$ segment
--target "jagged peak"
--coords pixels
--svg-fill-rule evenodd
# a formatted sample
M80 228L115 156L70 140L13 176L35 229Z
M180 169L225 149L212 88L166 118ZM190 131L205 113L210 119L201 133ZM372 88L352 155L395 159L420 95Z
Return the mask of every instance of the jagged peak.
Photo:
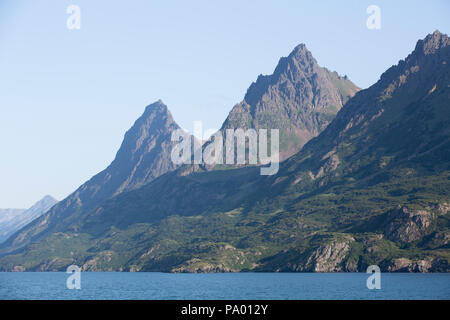
M145 145L147 139L161 135L167 135L172 131L180 128L173 118L167 106L160 100L159 100L146 107L144 113L137 119L133 125L125 134L124 138L115 158L114 163L120 158L129 157L129 154L134 152Z
M141 117L137 120L135 124L139 123L143 120L147 121L150 120L154 121L155 120L160 120L164 119L167 125L168 124L175 123L175 122L170 111L166 104L160 99L155 102L151 104L146 107L144 112Z
M418 41L415 48L414 53L417 54L424 54L426 55L435 53L438 50L449 45L449 39L447 34L443 33L442 34L439 30L435 30L432 34L428 34L425 38Z
M304 43L301 43L295 47L287 57L281 57L274 71L271 75L264 75L260 74L257 78L257 80L251 84L246 93L244 100L251 105L252 105L256 102L272 83L276 83L282 75L288 73L288 70L293 69L301 70L301 72L305 72L307 70L312 70L318 65L315 59Z
M317 62L313 56L304 43L301 43L294 48L290 54L289 53L288 59L294 59L297 61L302 61L306 60L314 63L318 63Z
M448 50L450 42L447 34L442 33L438 30L435 30L432 34L428 34L425 38L417 41L415 48L404 60L400 60L397 65L394 65L383 73L381 74L380 79L377 83L385 86L386 81L390 82L397 77L406 70L418 64L421 64L427 59L423 59L427 56L433 55L443 50Z
M167 112L169 111L167 105L160 99L155 102L148 105L145 109L146 112Z
M282 74L286 73L290 69L292 68L300 70L303 72L310 68L308 67L314 67L318 66L317 62L310 51L309 51L303 42L295 47L287 57L282 57L279 61L274 71L273 76L278 77Z

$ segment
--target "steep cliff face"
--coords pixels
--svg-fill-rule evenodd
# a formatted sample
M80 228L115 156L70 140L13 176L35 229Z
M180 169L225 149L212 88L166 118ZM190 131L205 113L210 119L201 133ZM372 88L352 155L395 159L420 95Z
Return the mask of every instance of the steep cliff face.
M304 265L300 267L298 271L315 272L335 272L344 271L345 267L342 265L348 254L350 250L350 243L354 241L353 237L349 237L346 239L338 241L334 241L330 243L322 245L311 254Z
M351 235L346 235L339 237L334 237L330 238L326 237L319 237L319 239L313 241L319 244L301 254L299 260L294 262L289 262L287 263L284 271L305 272L339 272L348 271L344 262L346 262L349 253L351 249L351 245L355 240Z

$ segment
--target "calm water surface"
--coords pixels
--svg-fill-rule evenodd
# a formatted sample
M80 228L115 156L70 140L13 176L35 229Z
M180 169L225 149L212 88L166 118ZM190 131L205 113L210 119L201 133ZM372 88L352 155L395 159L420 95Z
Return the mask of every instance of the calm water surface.
M450 274L413 274L407 273L381 274L381 290L369 290L366 286L367 273L340 273L328 274L306 273L242 273L220 274L176 274L154 273L126 273L90 272L81 274L81 290L69 290L66 286L66 280L70 275L61 272L29 273L14 273L0 272L0 299L153 299L227 299L231 300L248 299L383 299L450 299Z

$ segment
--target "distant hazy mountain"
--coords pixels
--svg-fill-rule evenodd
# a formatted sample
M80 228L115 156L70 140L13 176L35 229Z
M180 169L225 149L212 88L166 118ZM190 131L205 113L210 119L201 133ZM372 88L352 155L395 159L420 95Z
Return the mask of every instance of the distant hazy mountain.
M87 212L62 219L56 215L47 214L21 231L2 248L6 250L35 228L46 228L45 235L19 252L0 258L0 270L64 270L69 264L77 264L85 270L196 272L253 271L335 272L344 271L364 271L370 265L379 265L382 271L437 272L450 272L450 49L448 36L437 31L418 42L414 50L408 57L386 71L375 85L359 92L345 104L331 123L317 137L312 139L297 153L282 163L276 176L260 176L258 167L251 167L227 170L198 171L187 175L181 171L169 172L139 188L116 195ZM48 229L48 219L65 222Z
M0 242L4 242L7 238L20 229L49 210L52 206L56 204L58 201L52 197L47 195L28 209L0 209Z

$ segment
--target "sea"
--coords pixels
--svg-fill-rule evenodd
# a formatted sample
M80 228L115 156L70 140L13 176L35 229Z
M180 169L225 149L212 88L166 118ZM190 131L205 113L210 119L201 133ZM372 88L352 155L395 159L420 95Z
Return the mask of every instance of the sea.
M380 273L380 289L368 289L367 280L371 275L364 273L245 273L177 274L148 272L81 272L78 279L64 272L0 272L0 300L108 300L259 300L379 300L450 299L450 273Z

